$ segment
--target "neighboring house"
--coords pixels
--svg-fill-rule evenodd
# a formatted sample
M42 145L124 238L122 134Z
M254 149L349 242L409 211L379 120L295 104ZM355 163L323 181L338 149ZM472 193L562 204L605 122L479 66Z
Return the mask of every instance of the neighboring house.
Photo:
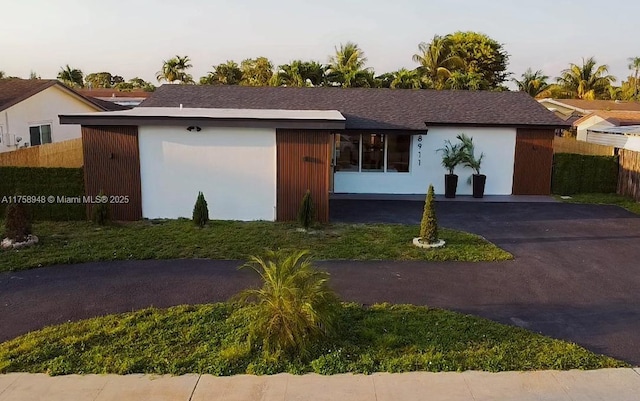
M22 147L34 146L47 143L58 142L81 137L80 127L59 124L58 115L66 113L93 112L107 110L106 107L79 94L56 80L45 80L39 79L27 80L16 78L0 79L0 152L12 151Z
M537 100L539 103L551 111L567 123L573 125L574 130L576 121L594 112L601 111L633 111L640 112L640 102L635 102L612 100L595 100L573 99L556 99L546 98ZM578 133L578 140L585 140L583 136Z
M437 151L447 140L456 141L456 136L463 133L473 137L477 154L484 153L481 172L487 175L486 194L550 194L554 130L566 125L524 92L447 91L413 90L164 85L139 107L128 111L60 115L62 124L82 124L87 194L94 195L103 189L108 194L129 196L129 203L111 205L115 219L166 218L189 217L199 190L205 194L213 218L245 220L294 220L304 192L311 190L320 221L327 221L330 193L391 194L424 194L431 183L438 193L443 193L445 169L441 165L441 156ZM458 194L471 194L471 186L466 182L473 170L460 166L456 171L460 176Z
M602 145L610 146L621 149L625 149L640 152L640 125L612 126L598 124L587 129L586 141Z
M78 90L79 93L87 97L100 100L101 101L113 103L128 108L136 107L137 106L150 96L151 92L141 91L122 91L106 88L97 88L93 89L82 89Z
M602 142L606 142L607 137L601 138L594 140L594 136L590 139L587 133L597 128L603 128L622 127L632 125L640 125L640 111L594 111L575 121L573 124L577 132L577 139L584 141L597 143L610 146L621 147Z

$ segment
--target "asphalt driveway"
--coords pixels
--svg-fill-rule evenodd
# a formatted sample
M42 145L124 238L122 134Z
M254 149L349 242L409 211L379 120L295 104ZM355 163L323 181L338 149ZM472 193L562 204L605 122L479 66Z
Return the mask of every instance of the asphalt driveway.
M437 205L440 225L478 233L516 255L515 261L490 263L358 262L321 262L320 266L332 274L332 284L344 299L367 304L387 301L430 305L474 314L576 342L594 351L605 353L640 366L640 218L617 207L552 203L502 203L444 202ZM177 260L173 261L122 261L51 267L20 272L0 274L0 341L47 325L104 314L127 311L149 306L165 307L185 303L199 303L225 300L241 289L258 282L249 271L237 271L238 261ZM333 220L348 222L418 222L422 211L423 202L334 200L331 206Z

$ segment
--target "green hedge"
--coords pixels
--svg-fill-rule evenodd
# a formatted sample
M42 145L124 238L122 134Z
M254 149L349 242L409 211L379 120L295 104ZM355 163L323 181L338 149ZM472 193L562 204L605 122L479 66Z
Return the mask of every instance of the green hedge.
M53 196L57 199L52 203L48 201L31 203L30 208L33 218L37 220L86 220L86 210L84 204L59 203L57 197L62 196L76 197L84 195L83 168L42 168L20 167L0 167L0 219L4 217L7 201L6 197L12 197L17 193L27 196Z
M615 193L617 188L618 172L618 156L597 156L561 153L554 155L552 186L552 193L560 195L570 195L578 193Z

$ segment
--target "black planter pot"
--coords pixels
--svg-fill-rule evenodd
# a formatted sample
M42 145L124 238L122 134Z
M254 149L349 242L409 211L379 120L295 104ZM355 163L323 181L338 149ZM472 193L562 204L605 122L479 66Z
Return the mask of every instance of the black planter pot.
M457 189L458 180L458 176L454 174L446 174L445 177L445 197L448 198L455 198Z
M473 181L473 197L476 198L483 198L484 194L485 187L486 181L486 175L482 174L475 174L474 173L472 183Z

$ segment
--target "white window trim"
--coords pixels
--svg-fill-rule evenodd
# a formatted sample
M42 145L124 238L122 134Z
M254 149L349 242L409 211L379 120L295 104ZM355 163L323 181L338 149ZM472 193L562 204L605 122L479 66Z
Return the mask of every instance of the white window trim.
M382 171L368 171L365 173L381 173L385 174L389 173L388 168L388 140L389 134L372 132L367 135L375 134L383 136L384 146L383 160L384 166ZM363 147L363 133L359 133L358 160L358 171L336 171L336 173L352 174L353 173L362 173ZM411 174L413 170L411 164L414 139L414 134L401 134L404 135L408 135L410 139L409 144L409 166L408 164L409 171L405 172L393 171L392 174ZM336 163L335 145L334 148L334 153L333 162Z
M50 143L53 143L53 126L52 122L48 122L30 123L29 126L29 147L34 146L38 146ZM39 128L40 140L40 144L38 145L33 145L31 142L30 133L30 129L34 127L38 127ZM51 142L43 143L42 138L42 132L41 127L43 126L49 126L49 131Z

